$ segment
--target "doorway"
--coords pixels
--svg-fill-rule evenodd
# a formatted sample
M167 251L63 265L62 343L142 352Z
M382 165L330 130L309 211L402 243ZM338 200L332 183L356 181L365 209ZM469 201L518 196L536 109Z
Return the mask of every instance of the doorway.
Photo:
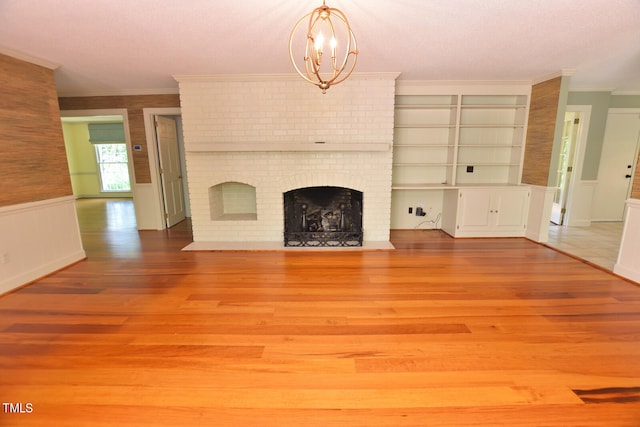
M582 180L582 173L592 109L591 105L567 105L565 113L564 127L558 160L556 167L557 175L556 190L552 204L552 212L550 220L551 225L572 226L582 226L590 224L590 214L592 199L591 182Z
M569 187L572 179L574 167L575 151L580 122L580 112L565 112L564 126L557 170L556 192L554 198L552 207L551 222L557 225L563 225L565 215L567 211L567 203L569 192Z
M640 135L640 109L611 108L608 113L596 188L594 192L593 206L591 215L593 221L624 221L626 202L630 195L633 178L637 164Z
M134 195L132 186L134 174L131 158L126 111L118 110L88 110L84 111L61 111L61 120L67 158L73 193L76 198L128 198L133 200Z
M182 127L181 108L144 108L143 113L149 159L151 182L147 195L149 202L155 206L157 214L154 218L158 230L168 228L191 216L188 194L187 174ZM159 124L164 122L165 126Z
M162 194L165 223L167 229L186 219L185 208L182 165L179 147L178 128L176 117L155 115L155 125L156 147L158 155L158 164Z

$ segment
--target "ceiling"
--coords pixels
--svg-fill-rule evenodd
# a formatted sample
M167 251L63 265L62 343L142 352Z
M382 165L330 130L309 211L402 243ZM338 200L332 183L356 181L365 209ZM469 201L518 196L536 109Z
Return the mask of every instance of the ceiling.
M107 0L0 0L0 52L36 58L59 65L55 72L59 92L61 96L177 92L174 75L293 73L288 54L288 40L291 29L298 19L321 4L321 0ZM512 80L538 81L565 70L572 70L571 90L603 90L640 94L640 0L527 0L326 0L328 6L339 8L347 15L358 41L359 54L356 72L401 72L400 79L417 80Z

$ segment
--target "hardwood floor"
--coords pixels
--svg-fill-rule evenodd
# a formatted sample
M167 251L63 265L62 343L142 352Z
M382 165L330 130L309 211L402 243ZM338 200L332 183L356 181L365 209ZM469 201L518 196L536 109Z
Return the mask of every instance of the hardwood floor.
M88 259L0 298L0 425L21 426L471 426L639 426L640 420L640 287L553 250L524 239L453 239L438 231L392 232L395 251L332 252L328 251L180 252L191 238L187 221L165 232L137 231L129 223L106 230L79 208Z

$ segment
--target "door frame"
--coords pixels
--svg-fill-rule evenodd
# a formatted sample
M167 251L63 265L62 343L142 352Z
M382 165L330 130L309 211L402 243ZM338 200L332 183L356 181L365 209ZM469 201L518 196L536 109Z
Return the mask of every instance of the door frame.
M583 186L582 173L585 154L590 123L592 107L591 105L566 105L565 112L580 112L580 121L575 141L574 154L572 166L572 175L567 189L566 212L563 221L564 226L578 225L575 220L571 219L583 217L585 215L577 215L576 210L587 206L591 207L591 200L585 201L580 198L579 194L590 194L589 192L581 191Z
M170 108L143 108L143 114L145 129L147 150L150 170L151 182L151 191L149 192L150 202L155 207L153 217L153 221L157 230L161 230L166 229L166 222L164 218L164 206L162 185L159 167L159 156L156 145L155 116L159 115L174 116L181 116L181 108L176 107ZM179 137L178 144L182 143ZM186 178L186 173L182 175ZM187 208L185 199L185 209ZM183 152L181 147L178 148Z
M126 149L128 158L127 163L129 174L131 189L131 193L134 204L134 209L136 213L136 220L138 220L138 212L136 200L137 195L136 184L135 169L133 165L133 159L128 116L128 109L88 109L84 110L60 110L60 118L69 117L83 117L106 116L121 116L124 129Z

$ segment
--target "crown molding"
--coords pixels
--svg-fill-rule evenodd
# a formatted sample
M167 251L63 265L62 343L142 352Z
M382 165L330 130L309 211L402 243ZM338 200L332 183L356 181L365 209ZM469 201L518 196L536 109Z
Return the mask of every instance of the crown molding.
M406 80L398 79L398 86L422 86L426 87L433 86L437 87L442 86L492 86L527 85L531 84L531 80Z
M145 89L132 89L108 91L74 91L66 92L63 90L58 90L58 97L62 98L85 97L97 97L120 96L134 96L157 95L172 95L179 94L179 89L177 88L167 88Z
M569 77L575 74L576 69L568 68L566 69L562 69L558 71L545 75L539 77L532 80L532 85L538 84L558 77Z
M418 95L422 94L439 95L479 95L494 94L498 95L527 94L531 92L531 80L396 80L396 95Z
M575 87L570 87L568 92L606 92L611 93L616 89L612 87L579 87L573 88Z
M618 90L613 90L612 93L613 96L640 96L640 91L636 90L624 90L616 91Z
M196 81L237 81L246 82L251 81L255 82L266 81L302 81L301 77L297 74L291 73L275 73L271 74L221 74L199 75L176 75L172 76L177 82ZM389 72L367 73L352 73L348 79L359 80L373 79L384 80L396 80L400 74L399 72Z
M0 53L29 63L47 68L52 70L56 70L61 65L50 61L15 50L2 45L0 45Z

